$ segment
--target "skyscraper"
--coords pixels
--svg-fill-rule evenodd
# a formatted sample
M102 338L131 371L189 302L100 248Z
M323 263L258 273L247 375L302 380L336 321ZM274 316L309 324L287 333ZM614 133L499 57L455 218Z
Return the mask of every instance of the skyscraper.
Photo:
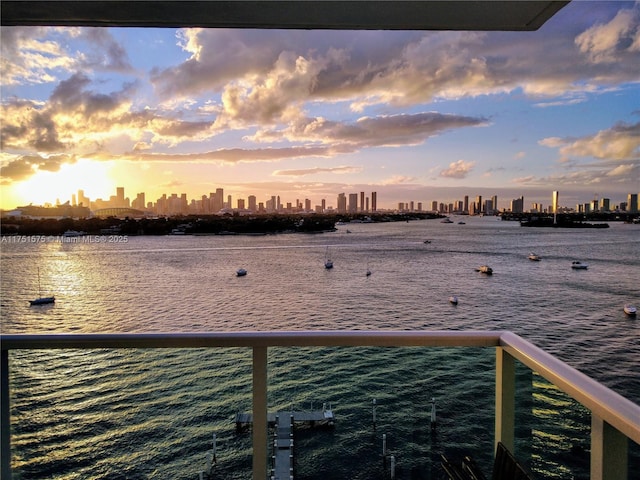
M627 199L627 211L631 213L637 213L638 211L638 194L633 194L629 193ZM80 196L79 198L78 196L79 200L80 202Z
M357 210L358 200L358 194L356 193L350 193L349 196L348 211L351 213L355 213L359 210Z
M371 197L371 208L372 212L376 212L377 210L377 192L372 192Z

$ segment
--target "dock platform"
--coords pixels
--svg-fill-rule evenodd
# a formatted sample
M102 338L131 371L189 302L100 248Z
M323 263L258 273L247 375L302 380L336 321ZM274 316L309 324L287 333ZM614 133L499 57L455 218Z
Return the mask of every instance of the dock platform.
M267 414L267 420L268 426L274 429L272 441L272 459L273 463L269 480L294 480L294 425L303 424L313 427L318 426L333 426L335 422L335 417L331 408L327 408L325 403L322 410L302 411L283 411ZM237 413L235 421L237 431L253 424L253 416L249 413Z
M267 413L267 422L270 427L275 427L277 416L290 415L293 417L294 423L303 423L311 426L332 425L335 423L335 417L331 409L322 409L324 410L308 411L296 411L272 413ZM251 425L253 417L251 413L242 413L238 412L236 416L235 422L238 429Z

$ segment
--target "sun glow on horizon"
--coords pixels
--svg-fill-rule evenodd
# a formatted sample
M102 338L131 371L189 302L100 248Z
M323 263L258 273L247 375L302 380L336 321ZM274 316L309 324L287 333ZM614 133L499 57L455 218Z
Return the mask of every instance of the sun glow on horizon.
M72 195L77 194L78 190L84 190L84 195L92 199L101 198L108 199L115 191L116 183L111 177L110 173L111 167L108 162L98 162L90 160L80 160L73 164L63 164L58 172L39 171L27 180L15 184L7 189L12 191L4 193L18 203L14 206L32 204L39 205L61 203L71 201Z

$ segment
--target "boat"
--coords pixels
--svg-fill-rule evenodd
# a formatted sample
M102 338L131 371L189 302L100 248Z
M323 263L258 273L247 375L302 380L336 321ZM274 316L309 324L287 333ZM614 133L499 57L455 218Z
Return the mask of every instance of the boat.
M585 269L585 271L588 267L588 265L580 262L581 261L573 261L571 265L571 268L574 269Z
M68 237L66 238L73 237L77 237L84 236L85 234L85 232L81 231L71 230L67 230L63 233L63 237Z
M424 240L424 242L422 243L426 244L430 244L431 242L431 240Z
M492 268L486 265L482 265L475 270L478 272L483 273L489 275L491 275L493 272Z
M328 247L327 247L325 255L325 261L324 263L325 269L332 269L333 267L333 262L330 257Z
M366 275L368 278L372 273L369 267L368 263L367 262Z
M248 275L247 274L247 270L243 268L241 268L236 271L236 275L239 277Z
M635 317L637 313L637 308L634 306L630 304L625 304L623 308L624 313L629 316Z
M465 222L461 220L461 221L458 222L459 225L463 225L467 223Z
M441 223L454 223L449 217L445 217L442 221L441 219Z
M542 258L538 255L532 252L528 255L528 259L532 261L540 261L541 259Z
M458 304L458 297L455 295L451 295L448 300L451 304L456 305Z
M50 304L55 303L55 297L53 296L47 297L43 297L41 293L40 279L39 268L38 270L38 281L39 293L39 297L34 300L29 300L31 306L32 305L39 305Z

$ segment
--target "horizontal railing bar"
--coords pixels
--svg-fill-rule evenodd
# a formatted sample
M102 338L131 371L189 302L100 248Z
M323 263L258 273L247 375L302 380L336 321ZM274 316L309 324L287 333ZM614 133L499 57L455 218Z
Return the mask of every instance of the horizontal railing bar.
M357 347L403 347L418 346L441 347L482 347L501 346L511 355L538 373L631 439L640 445L640 406L625 398L527 341L512 332L494 331L361 331L299 331L172 333L57 334L13 334L0 336L0 349L5 350L30 349L154 348L259 347L329 347L334 346Z
M280 347L353 346L440 346L444 347L459 346L481 347L498 346L502 331L373 331L362 330L358 331L295 331L175 333L131 333L95 334L19 334L1 335L0 340L1 350L34 349L141 348L195 348L218 347Z
M505 332L501 337L501 345L508 353L534 371L538 373L588 409L635 442L640 444L640 406L634 403L552 355L511 332Z

